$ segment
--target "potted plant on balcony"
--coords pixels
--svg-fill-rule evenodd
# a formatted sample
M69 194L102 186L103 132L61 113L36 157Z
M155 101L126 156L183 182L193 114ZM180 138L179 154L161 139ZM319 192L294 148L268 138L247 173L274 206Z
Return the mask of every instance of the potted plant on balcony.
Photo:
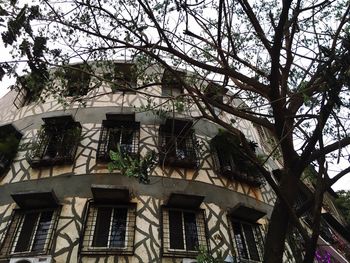
M211 144L216 161L215 161L218 172L222 175L231 180L235 180L244 182L258 187L261 183L261 179L259 177L259 172L257 168L250 160L251 158L255 158L255 149L258 145L252 141L246 141L246 147L244 147L242 142L238 135L236 136L223 130L219 130L219 134L212 139Z
M20 139L15 135L15 134L12 133L8 134L1 134L0 139L0 174L2 174L6 169L12 160L16 155Z

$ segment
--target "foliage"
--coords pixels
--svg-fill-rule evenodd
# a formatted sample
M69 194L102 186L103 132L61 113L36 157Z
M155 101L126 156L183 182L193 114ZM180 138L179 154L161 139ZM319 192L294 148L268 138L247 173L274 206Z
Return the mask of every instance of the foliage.
M341 190L336 192L339 198L335 199L335 203L337 207L342 213L345 218L346 221L348 225L347 229L348 228L350 231L350 191Z
M199 253L196 259L198 263L225 263L224 259L220 250L219 249L217 257L214 258L204 247L200 247L199 249Z
M259 163L263 163L263 156L258 155L257 157L255 154L255 150L257 146L257 143L253 141L249 141L247 142L250 152L243 146L241 141L239 137L228 132L220 129L217 135L211 140L211 144L213 148L218 150L223 153L221 155L231 156L237 165L237 169L242 172L251 174L255 174L255 175L260 173L256 166L251 162L249 158L256 159Z
M19 139L13 134L8 134L8 135L0 138L0 154L3 154L6 158L6 159L10 160L16 156L14 155L16 155L19 143Z
M110 155L111 161L108 165L109 172L116 170L120 170L122 174L128 177L133 177L138 179L140 183L149 184L150 181L149 176L153 168L157 162L157 156L155 151L148 151L144 157L139 157L137 158L121 152L120 147L118 147L116 151L110 151Z

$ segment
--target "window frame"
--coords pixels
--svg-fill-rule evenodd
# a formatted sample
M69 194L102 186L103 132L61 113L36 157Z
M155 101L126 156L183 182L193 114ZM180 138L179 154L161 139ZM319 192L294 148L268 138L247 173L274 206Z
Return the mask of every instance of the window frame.
M110 162L109 150L114 150L109 148L111 137L111 133L113 130L120 129L121 133L119 139L119 143L116 144L119 146L122 154L126 154L134 158L138 158L140 149L139 145L140 141L140 123L133 121L121 121L107 120L103 120L97 149L96 153L96 157L97 161L102 162ZM132 151L123 152L123 150L120 146L121 146L122 134L123 131L132 131L132 143L127 145L131 146Z
M64 76L66 83L65 89L63 92L64 96L68 97L83 96L87 95L90 90L89 90L91 79L91 75L87 72L86 71L90 69L91 69L89 65L85 64L75 64L75 65L68 66L70 67L64 69Z
M209 252L208 231L206 221L205 209L190 209L176 208L163 205L161 208L161 227L162 255L166 257L194 257L198 255L200 247L204 247ZM182 228L182 238L184 249L174 248L170 247L171 238L169 211L181 212ZM196 223L197 240L198 244L198 250L193 250L187 249L186 238L187 238L185 226L184 213L192 213L195 215Z
M82 237L80 240L80 254L84 255L107 254L114 254L133 255L134 251L135 236L136 220L136 203L121 204L117 205L113 204L104 204L91 200L87 202L84 224L82 231ZM109 220L108 237L108 244L110 244L111 239L112 223L113 213L114 209L127 209L127 214L125 228L125 232L124 247L101 247L93 246L95 236L97 216L99 207L102 208L112 208L111 216Z
M261 225L257 223L253 223L243 220L238 219L240 218L235 218L231 215L227 216L230 232L230 238L233 250L234 250L236 257L241 261L239 262L244 262L259 263L263 261L263 251L264 241L261 229ZM250 247L247 242L245 230L243 229L243 225L245 226L249 226L254 236L254 244L256 249L258 253L259 260L257 260L251 259L251 254ZM243 239L244 245L248 259L241 256L235 236L234 229L233 223L234 224L235 223L239 224L240 229L242 236L243 234Z
M112 90L114 94L121 92L124 93L132 94L136 94L137 84L137 77L134 73L132 68L136 65L132 63L114 63L113 65L112 72L106 75L111 75L110 77L112 84Z
M242 182L254 187L259 187L264 184L264 180L261 174L258 172L247 171L247 172L241 170L240 163L236 160L234 155L230 153L228 154L221 151L213 144L213 140L217 137L213 137L210 143L210 149L213 162L215 171L220 175L231 181L237 181ZM226 159L225 162L221 159Z
M35 141L31 142L38 147L34 147L27 155L27 160L33 168L63 164L73 164L80 140L82 128L79 122L70 121L72 122L67 122L65 127L61 127L58 123L55 127L56 131L52 131L52 124L44 124L39 131ZM49 152L50 146L53 142L54 139L54 145L59 146L56 147L55 156L51 157ZM76 130L78 134L69 134L70 130L74 133L74 130ZM66 145L70 145L68 151L64 151ZM59 143L57 143L57 137L58 137ZM71 143L67 143L67 141L71 141ZM44 157L49 156L49 159Z
M159 155L159 161L160 165L166 165L184 168L188 168L193 169L197 168L199 164L199 160L197 151L196 146L196 137L194 129L190 128L192 126L192 122L188 122L189 127L180 128L176 124L176 119L168 119L167 121L171 122L174 121L174 123L169 128L169 124L160 125L159 130L159 139L158 143ZM183 158L178 158L182 151L187 153ZM185 146L185 148L177 146L180 144Z
M14 209L9 224L5 237L1 247L1 256L26 256L49 255L51 252L53 242L53 238L55 234L61 210L61 206L56 207L37 209ZM16 247L18 243L18 240L23 230L23 225L25 220L25 216L29 214L39 214L36 220L35 227L32 229L34 230L30 235L30 249L25 251L16 251ZM49 228L47 232L43 248L41 251L33 251L33 247L36 240L40 220L44 212L52 212Z
M171 70L165 69L163 73L162 80L162 88L161 92L162 96L169 97L176 97L181 95L184 94L184 88L180 81L174 75ZM175 74L178 74L182 79L186 78L186 73L181 71L175 70L174 69Z

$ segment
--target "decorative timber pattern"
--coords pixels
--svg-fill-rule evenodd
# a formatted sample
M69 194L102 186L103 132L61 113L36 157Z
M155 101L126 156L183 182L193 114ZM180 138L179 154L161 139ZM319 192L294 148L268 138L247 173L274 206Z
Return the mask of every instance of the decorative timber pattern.
M13 105L13 101L16 96L16 90L12 91L0 100L0 125L5 123L14 122L17 126L22 128L23 135L20 145L20 149L8 172L1 177L0 184L3 188L11 184L23 182L36 186L39 179L49 179L66 175L79 177L104 174L108 174L107 165L96 161L96 153L100 136L102 119L95 116L105 116L107 107L114 112L124 113L135 108L145 107L148 103L144 96L119 92L113 93L107 83L101 85L96 85L96 89L87 94L87 101L85 108L77 102L73 102L65 107L54 98L50 98L44 103L33 103L17 108ZM71 262L105 263L109 262L128 263L157 262L172 263L181 262L180 258L161 257L161 206L167 201L162 199L147 195L133 195L131 202L137 203L134 252L132 256L111 254L91 256L79 255L80 238L83 231L88 196L84 196L77 192L76 196L70 196L59 199L62 206L52 244L51 253L56 263ZM63 114L69 111L82 126L82 132L74 163L70 165L58 165L50 167L31 168L26 158L27 153L40 128L41 117ZM189 183L198 182L237 192L269 204L273 204L275 199L273 192L267 184L258 188L250 186L244 183L226 179L215 172L209 141L212 136L201 133L197 134L198 144L199 167L195 169L188 169L166 166L157 166L152 172L151 176L162 178L178 180L184 180ZM213 203L204 203L200 206L205 212L210 248L212 253L232 254L232 245L230 239L230 233L226 210ZM158 141L159 119L149 117L145 124L141 119L140 137L140 153L143 157L150 150L158 150ZM0 206L0 243L4 240L15 204L11 203ZM249 140L259 141L255 129L248 121L238 120L233 124L246 135ZM151 94L161 95L161 87L151 87L144 91ZM187 109L182 115L193 116L198 115L195 108ZM154 103L161 103L163 99L155 98ZM269 167L274 167L273 161L268 161ZM230 120L233 116L224 116L219 116ZM91 119L87 113L90 108ZM169 188L169 192L177 189Z
M130 201L137 204L134 252L133 256L119 255L95 255L83 256L79 255L79 246L80 238L83 232L84 216L86 212L86 207L88 199L84 198L73 197L64 199L58 221L52 244L51 253L56 262L62 263L87 262L128 262L141 263L145 262L149 263L166 262L180 262L180 258L162 258L161 253L161 226L160 221L161 205L164 200L160 200L149 196L137 196ZM212 254L221 253L225 256L232 252L230 250L231 245L230 241L229 230L226 213L215 204L204 204L200 207L205 209L205 220L207 224L210 247ZM2 222L0 226L0 235L3 237L10 220L14 205L8 205L0 207Z

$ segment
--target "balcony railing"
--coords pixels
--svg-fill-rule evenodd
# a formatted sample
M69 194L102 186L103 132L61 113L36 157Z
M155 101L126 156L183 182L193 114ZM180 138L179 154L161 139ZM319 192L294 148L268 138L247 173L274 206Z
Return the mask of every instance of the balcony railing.
M100 136L97 152L97 160L103 162L107 162L111 161L109 154L111 150L116 151L119 147L121 154L130 156L134 158L138 158L139 154L139 134L140 124L136 122L126 122L118 127L102 126Z
M172 166L187 168L196 168L198 165L198 159L195 147L196 146L196 142L194 134L192 131L189 131L186 136L180 136L169 133L164 132L160 132L159 143L159 149L160 165L164 164Z
M230 180L242 182L253 186L258 187L264 184L264 180L260 173L254 169L246 169L249 165L249 161L247 160L241 163L236 162L234 156L227 154L223 154L219 149L213 148L212 154L214 162L215 170L222 176Z
M44 125L38 135L37 140L33 145L33 149L27 154L27 160L31 166L34 168L42 166L48 166L62 164L70 164L74 162L76 152L80 138L81 132L81 128L80 123L74 122L69 127L58 132L59 128L53 131L46 126L48 125Z

